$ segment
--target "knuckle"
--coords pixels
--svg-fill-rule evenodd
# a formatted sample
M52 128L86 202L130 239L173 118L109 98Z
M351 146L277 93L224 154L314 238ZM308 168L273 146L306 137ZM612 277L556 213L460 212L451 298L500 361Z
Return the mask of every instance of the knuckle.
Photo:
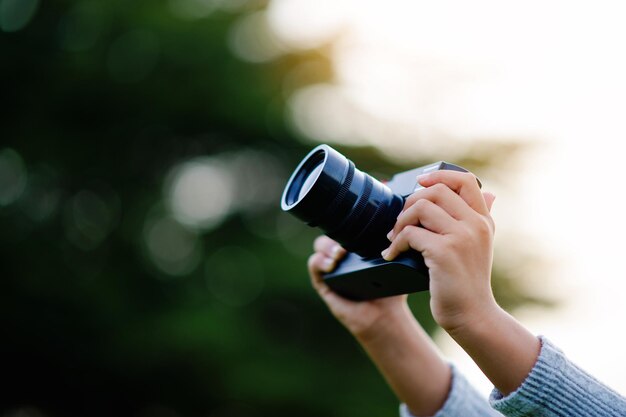
M409 240L411 236L416 232L417 226L413 225L408 225L403 228L401 232L399 233L398 238L400 241L404 241Z
M480 237L484 239L485 238L491 237L493 233L493 227L491 218L489 218L481 216L477 226L477 231Z
M325 236L321 235L323 236L319 236L316 238L315 239L313 243L313 248L316 250L321 247L324 241Z
M413 205L399 216L394 227L394 230L396 233L401 230L408 225L417 223L421 214L423 210L424 200L421 199L416 201Z
M429 188L432 190L432 194L435 196L441 195L441 194L446 192L448 188L445 184L441 183L438 183Z
M446 235L439 245L440 252L449 253L454 249L454 243L453 241L454 239L452 235Z
M472 186L477 186L476 176L472 173L470 172L466 172L461 174L462 176L462 181L466 184Z
M315 270L319 269L318 267L319 259L319 255L318 253L314 253L308 258L307 263L308 268L312 271Z
M415 208L417 219L414 220L419 220L420 217L424 217L429 211L435 203L427 199L421 199L415 204Z
M429 200L425 199L419 199L414 205L417 212L421 213L431 204Z

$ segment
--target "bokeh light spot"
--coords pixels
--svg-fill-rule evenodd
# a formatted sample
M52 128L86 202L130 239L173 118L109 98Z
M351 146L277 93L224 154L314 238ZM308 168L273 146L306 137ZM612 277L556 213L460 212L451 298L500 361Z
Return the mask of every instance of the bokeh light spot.
M222 0L220 5L220 9L230 12L237 12L243 9L250 4L255 2L253 0Z
M24 200L26 204L25 211L28 216L35 221L42 222L51 218L55 213L61 199L60 191L57 189L38 189L32 190L29 189L27 194L25 195Z
M112 43L109 50L107 64L111 77L118 82L129 83L141 81L153 70L157 63L160 50L159 41L155 34L149 31L137 29L123 34Z
M0 207L9 205L15 201L22 195L27 183L27 172L21 157L17 152L9 148L0 151Z
M184 227L170 217L163 217L159 218L149 218L145 226L144 233L145 242L150 258L159 269L165 273L172 276L179 276L191 273L197 266L200 260L201 254L201 244L196 233Z
M207 230L217 226L229 213L235 197L236 189L235 179L225 164L216 159L208 158L199 158L174 167L166 182L166 193L169 206L174 218L183 224L200 229Z
M317 141L339 142L343 143L356 144L360 142L353 126L355 122L355 110L350 102L342 93L339 87L328 84L318 84L298 90L289 100L289 105L291 113L291 120L299 131L306 136Z
M347 10L346 1L328 0L318 0L313 2L308 0L271 0L268 9L268 19L273 31L280 40L294 49L308 49L321 46L338 34L345 24L345 14Z
M246 15L238 20L234 25L229 34L228 42L233 53L242 60L254 63L260 63L270 61L281 55L286 50L271 30L267 20L266 13L261 11Z
M224 0L169 0L169 6L172 13L178 17L191 20L196 19L200 19L208 16L216 10L223 1Z
M262 264L257 255L246 249L234 246L220 248L205 261L205 274L209 291L216 299L225 304L234 307L240 307L248 304L255 300L261 293L264 285L264 272Z
M20 204L23 209L24 213L34 221L39 222L43 222L52 218L57 211L61 202L63 192L58 183L58 174L56 170L50 166L45 165L32 168L29 172L27 186L23 194L20 199Z
M270 206L274 206L279 199L286 179L286 176L276 158L266 152L247 150L235 154L228 158L228 163L236 181L236 196L235 203L240 210L247 212L261 211Z
M67 239L80 249L87 251L92 250L99 246L102 242L109 234L117 223L117 217L116 208L113 202L108 201L103 197L90 190L81 190L68 201L65 211L65 230Z
M22 29L30 22L36 12L39 5L39 0L0 0L0 29L5 32L14 32Z

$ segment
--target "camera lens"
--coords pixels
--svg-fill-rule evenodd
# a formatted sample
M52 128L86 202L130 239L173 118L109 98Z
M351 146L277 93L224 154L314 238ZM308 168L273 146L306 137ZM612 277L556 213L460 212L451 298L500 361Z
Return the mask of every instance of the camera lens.
M402 209L404 202L402 197L392 192L390 188L355 167L354 163L328 145L320 145L314 149L305 157L294 171L285 188L281 202L282 209L296 216L311 226L318 226L330 237L337 241L348 250L365 257L379 256L380 252L390 244L385 235L394 226L397 216Z
M324 166L321 161L308 175L304 181L298 196L298 200L300 200L305 196L315 183L321 172Z

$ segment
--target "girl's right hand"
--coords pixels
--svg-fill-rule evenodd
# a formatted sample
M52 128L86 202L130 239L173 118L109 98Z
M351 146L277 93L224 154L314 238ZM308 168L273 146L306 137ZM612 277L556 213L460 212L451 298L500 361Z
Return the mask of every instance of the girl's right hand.
M493 241L495 226L490 211L495 195L488 193L482 193L474 174L445 170L441 170L419 177L419 183L425 187L417 191L407 199L403 212L399 215L394 228L388 236L392 242L389 248L382 252L382 256L389 261L393 259L400 253L411 249L420 251L429 270L431 303L431 311L436 322L450 334L481 321L499 308L492 293L491 284L491 273L493 253Z
M326 236L319 236L314 243L314 249L315 253L311 255L308 261L308 268L313 286L336 318L356 337L361 340L372 338L382 329L391 325L396 320L409 320L413 315L407 314L408 308L406 303L407 295L402 295L366 301L354 301L346 299L333 292L325 283L323 279L323 274L333 271L346 252L338 243Z

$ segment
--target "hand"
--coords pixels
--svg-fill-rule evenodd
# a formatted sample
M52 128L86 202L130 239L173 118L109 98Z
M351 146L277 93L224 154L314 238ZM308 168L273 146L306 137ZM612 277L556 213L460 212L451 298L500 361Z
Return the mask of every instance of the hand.
M392 243L382 254L386 260L392 260L400 253L411 248L422 253L430 275L431 309L435 320L440 326L449 331L479 318L496 305L490 283L495 225L489 211L496 196L481 193L474 174L443 170L420 177L419 182L423 187L408 198L394 228L388 236Z
M383 375L398 398L407 404L413 415L435 415L445 402L450 388L451 380L451 372L449 367L439 354L429 337L416 321L406 303L406 295L356 302L345 299L333 292L323 281L322 274L333 270L346 251L337 243L324 235L316 239L314 245L315 252L309 259L308 265L313 285L336 318L354 335Z
M413 317L407 313L406 295L382 298L369 301L352 301L344 298L333 292L325 283L322 276L323 273L331 272L335 267L338 261L345 255L346 251L335 241L325 236L319 236L314 243L315 253L311 255L308 261L308 268L313 286L336 318L355 336L360 339L367 339L375 336L379 328L389 325L397 319L402 320L408 320Z

